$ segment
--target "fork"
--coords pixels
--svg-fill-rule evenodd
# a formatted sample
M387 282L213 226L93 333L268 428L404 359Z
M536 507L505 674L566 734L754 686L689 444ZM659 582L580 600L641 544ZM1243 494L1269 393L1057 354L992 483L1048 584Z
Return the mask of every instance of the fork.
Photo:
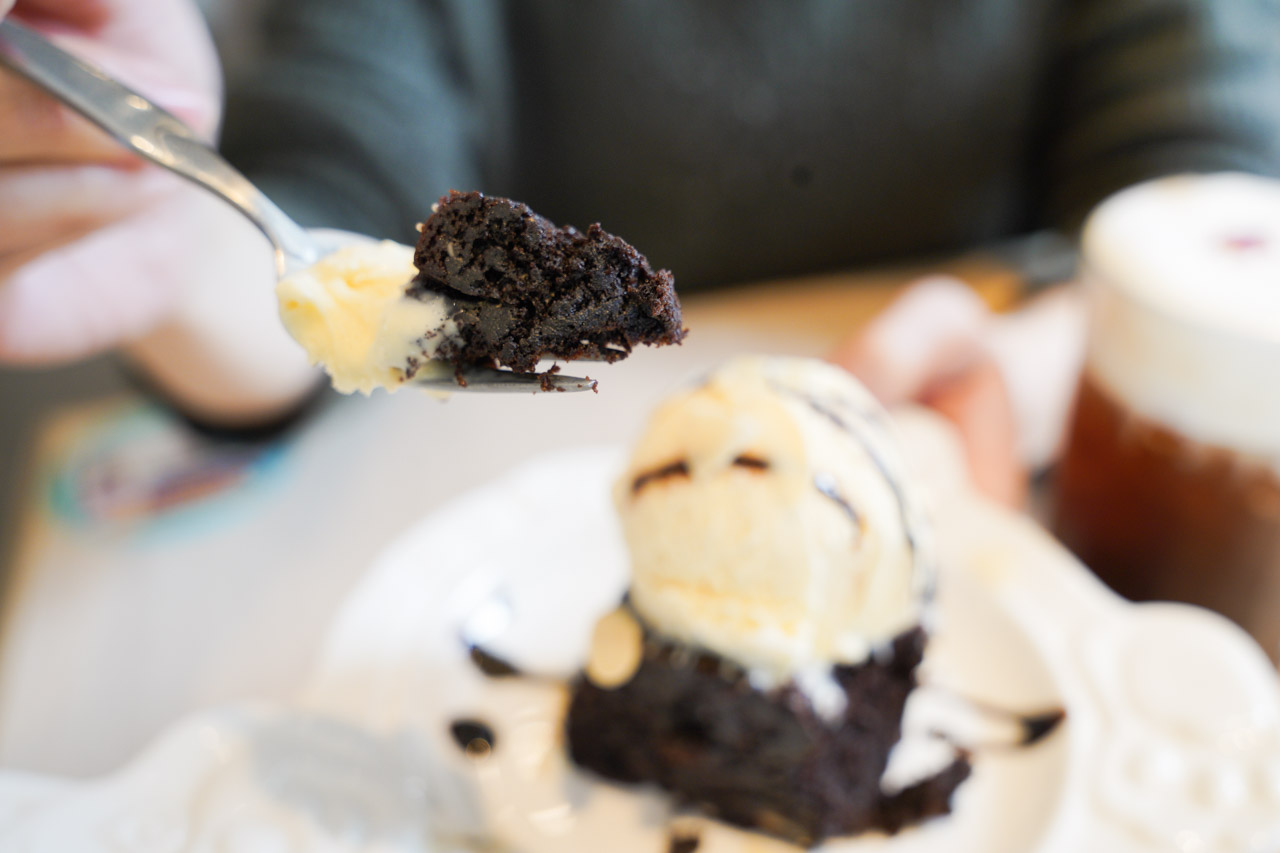
M311 233L296 223L244 176L204 142L184 122L100 70L67 53L31 29L7 19L0 21L0 65L6 66L80 114L139 155L195 183L226 201L251 221L273 245L278 279L306 268L342 244L342 232ZM577 391L595 390L595 380L556 374L535 374L472 366L452 367L424 371L411 382L431 390L458 392ZM352 240L370 238L351 234Z

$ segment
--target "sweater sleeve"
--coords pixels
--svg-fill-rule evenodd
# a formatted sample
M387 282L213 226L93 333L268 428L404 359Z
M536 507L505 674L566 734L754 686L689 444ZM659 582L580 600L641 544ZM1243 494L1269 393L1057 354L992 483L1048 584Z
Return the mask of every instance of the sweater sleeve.
M495 6L486 0L383 0L361 4L350 0L267 0L257 60L246 67L228 67L228 99L221 144L225 154L286 211L304 225L334 227L411 242L413 225L427 216L430 205L450 188L473 189L502 162L507 98L504 37Z
M1132 183L1170 173L1233 170L1280 176L1280 3L1275 0L1232 0L1223 3L1200 0L1065 0L1066 15L1057 34L1059 48L1052 75L1056 90L1047 102L1052 113L1049 123L1046 202L1050 219L1073 228L1102 198Z

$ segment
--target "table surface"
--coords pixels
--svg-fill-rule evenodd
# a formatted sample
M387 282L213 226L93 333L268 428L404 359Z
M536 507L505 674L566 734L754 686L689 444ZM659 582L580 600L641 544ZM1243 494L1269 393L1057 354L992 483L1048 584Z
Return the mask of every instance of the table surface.
M433 508L542 451L632 440L654 402L692 376L739 351L821 355L887 303L901 285L927 269L901 267L740 287L684 300L690 335L683 346L638 352L628 361L585 371L601 380L599 394L455 398L444 403L414 393L328 399L311 420L266 451L250 458L194 443L168 416L117 388L103 400L87 390L81 403L59 401L52 413L42 412L29 457L29 475L17 501L17 547L7 579L0 637L0 765L81 777L116 768L169 722L201 707L247 698L284 700L296 690L337 607L385 543ZM97 515L81 493L125 462L150 474L179 460L186 466L185 491L149 516L117 503ZM1016 275L992 258L975 255L941 266L970 282L997 309L1012 303L1019 287ZM232 485L207 487L210 470Z

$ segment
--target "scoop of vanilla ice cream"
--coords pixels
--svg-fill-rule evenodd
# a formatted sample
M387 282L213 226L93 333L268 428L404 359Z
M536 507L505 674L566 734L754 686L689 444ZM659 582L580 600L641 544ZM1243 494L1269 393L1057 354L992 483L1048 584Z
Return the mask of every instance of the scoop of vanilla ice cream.
M379 386L394 391L412 372L413 367L432 357L441 340L453 333L450 328L448 299L435 293L409 297L405 290L416 274L412 248L392 241L371 241L348 246L329 254L310 267L281 279L276 290L281 318L289 334L303 346L312 362L324 366L337 390L346 394L357 390L367 394Z
M825 363L804 359L745 357L730 362L698 386L669 400L656 411L614 491L632 559L631 606L660 634L717 652L775 683L839 663L856 664L903 631L917 625L932 582L932 566L923 541L926 532L908 489L884 410L848 373Z

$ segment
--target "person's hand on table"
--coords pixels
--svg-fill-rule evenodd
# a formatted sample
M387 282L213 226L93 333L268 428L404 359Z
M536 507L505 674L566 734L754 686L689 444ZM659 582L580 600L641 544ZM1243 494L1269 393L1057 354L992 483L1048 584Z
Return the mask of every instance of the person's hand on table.
M83 357L114 346L125 346L136 362L189 411L229 423L266 417L291 404L312 385L303 356L279 328L271 292L274 269L266 242L223 203L156 166L144 163L88 122L20 78L0 68L0 363L50 363ZM221 96L218 63L203 18L190 0L0 0L0 10L128 84L212 140L219 119Z
M974 484L986 495L1006 505L1019 506L1025 497L1028 469L1048 463L1058 448L1083 355L1084 313L1076 288L1061 287L1049 292L1010 315L994 315L971 288L952 278L934 277L916 282L859 334L833 351L831 360L851 370L887 405L908 402L923 403L949 420L959 431Z

